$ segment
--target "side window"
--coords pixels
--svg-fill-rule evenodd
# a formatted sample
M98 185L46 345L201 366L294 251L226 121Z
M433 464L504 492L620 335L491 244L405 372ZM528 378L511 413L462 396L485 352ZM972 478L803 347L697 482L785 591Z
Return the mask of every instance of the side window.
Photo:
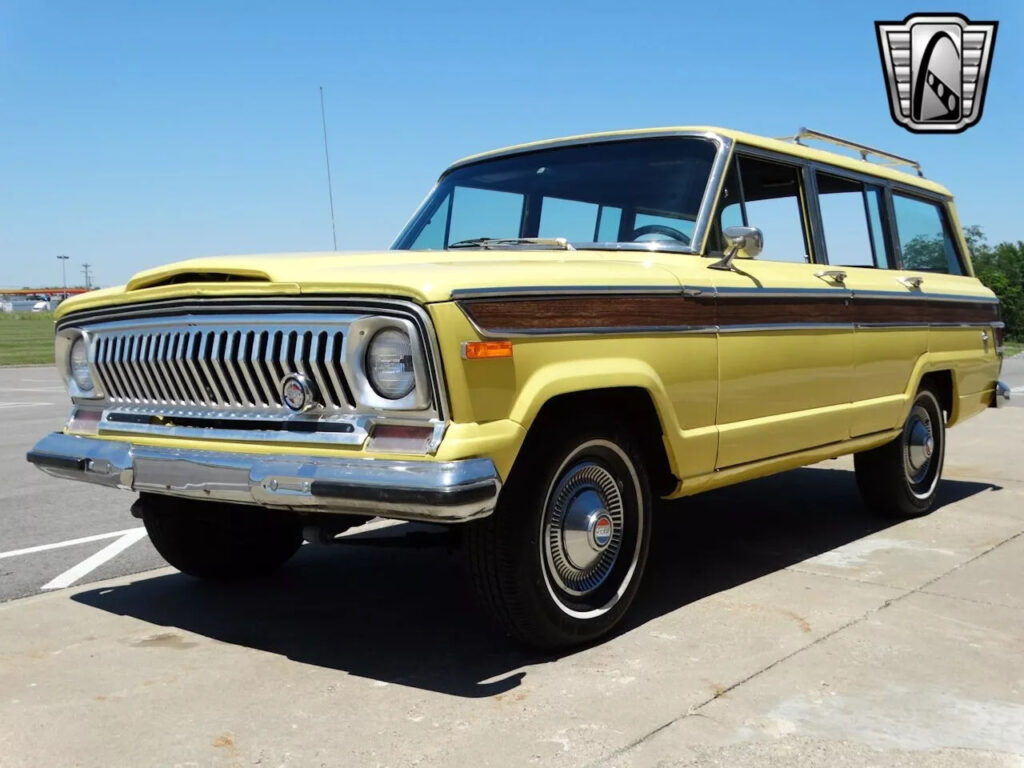
M738 174L729 174L720 204L719 223L722 228L732 225L741 224L760 228L764 237L764 249L758 259L804 263L811 260L801 194L800 169L795 166L744 156L738 156Z
M938 204L899 194L893 194L893 207L904 268L908 270L936 272L962 275L963 271L942 210Z
M889 267L881 217L881 200L882 190L878 187L828 174L818 173L816 177L821 215L828 261L830 265L885 268Z

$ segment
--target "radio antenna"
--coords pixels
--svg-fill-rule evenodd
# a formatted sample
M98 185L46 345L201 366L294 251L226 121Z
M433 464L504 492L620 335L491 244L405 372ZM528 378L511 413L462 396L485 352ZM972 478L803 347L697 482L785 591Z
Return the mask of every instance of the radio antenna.
M333 198L333 189L329 156L328 145L324 100L324 89L320 85L320 100L326 168L328 187L331 227L332 234L333 250L337 251L337 244L334 207Z

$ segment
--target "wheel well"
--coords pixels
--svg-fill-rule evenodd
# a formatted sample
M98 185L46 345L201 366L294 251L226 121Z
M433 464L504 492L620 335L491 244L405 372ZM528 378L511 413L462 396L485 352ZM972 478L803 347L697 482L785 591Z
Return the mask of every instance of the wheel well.
M656 408L650 395L646 390L638 387L621 387L568 393L556 396L545 402L530 427L527 437L527 445L533 440L542 439L546 430L582 415L606 414L630 427L633 431L643 452L653 491L658 496L666 495L676 488L678 481L671 470L663 440L663 430Z
M921 386L928 385L937 395L941 409L946 413L946 422L951 422L954 417L954 384L951 371L945 370L930 372L922 377Z

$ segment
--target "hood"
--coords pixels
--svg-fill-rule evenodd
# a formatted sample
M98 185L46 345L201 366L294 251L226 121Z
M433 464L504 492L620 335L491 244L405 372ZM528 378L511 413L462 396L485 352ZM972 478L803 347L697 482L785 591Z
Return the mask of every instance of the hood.
M213 257L189 260L139 272L126 285L83 294L61 303L58 314L121 303L187 296L336 294L393 296L409 298L423 304L451 299L453 291L518 287L592 287L612 285L626 287L676 287L680 284L671 271L658 264L659 254L648 252L521 250L467 250L298 253ZM678 254L669 255L674 260L693 258Z

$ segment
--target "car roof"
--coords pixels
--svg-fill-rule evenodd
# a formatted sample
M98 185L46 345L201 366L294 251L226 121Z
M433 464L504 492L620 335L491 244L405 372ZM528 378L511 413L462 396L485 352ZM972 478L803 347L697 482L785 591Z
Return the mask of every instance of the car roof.
M461 159L450 165L446 172L463 165L500 156L527 152L568 143L576 144L597 143L612 140L672 135L701 135L725 137L737 143L789 155L804 160L811 160L868 175L897 182L951 198L952 194L946 187L935 182L881 163L868 161L846 155L775 138L771 138L736 130L711 126L669 126L651 128L603 132L575 135L520 144L475 154Z

